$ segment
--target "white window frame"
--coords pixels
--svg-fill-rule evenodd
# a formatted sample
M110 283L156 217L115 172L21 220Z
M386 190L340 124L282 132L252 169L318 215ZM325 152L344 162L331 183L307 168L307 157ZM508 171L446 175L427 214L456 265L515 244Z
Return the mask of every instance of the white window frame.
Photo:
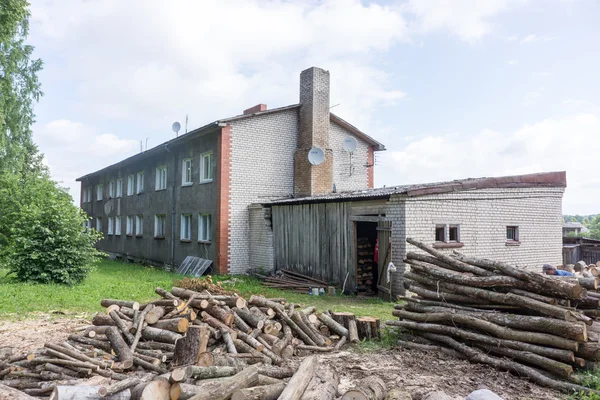
M200 156L200 183L211 183L214 179L214 167L213 169L214 156L212 151L204 153ZM208 159L208 167L206 167L205 162L206 159Z
M192 223L192 214L182 214L181 216L180 239L182 241L191 241L191 237L192 231L191 227ZM186 225L186 220L190 221L189 222L188 221Z
M444 237L442 241L435 240L435 243L461 243L461 225L453 223L441 223L435 225L435 235L434 239L437 239L437 229L442 228L444 229ZM450 228L457 228L457 236L456 240L450 240Z
M87 192L87 187L83 189L81 195L81 201L82 203L86 203L87 201L87 196L88 190Z
M211 242L212 238L211 236L212 228L212 218L211 214L198 214L198 242Z
M131 236L133 235L134 229L134 223L133 216L127 216L126 219L126 235Z
M109 191L108 189L109 195L108 193L109 198L114 198L115 190L115 181L113 180L112 179L109 183Z
M138 236L143 236L143 215L139 214L135 216L135 235Z
M164 238L165 236L166 222L166 215L164 214L157 214L155 215L154 224L154 238Z
M506 241L509 242L520 242L519 231L519 226L515 225L507 225L506 228ZM512 239L509 239L508 236L508 230L510 229L514 229L515 235L516 236Z
M163 165L156 168L155 187L155 191L164 190L167 188L167 165Z
M114 233L115 236L120 236L121 234L121 216L115 216L115 220Z
M130 174L127 178L127 196L133 195L134 194L135 184L135 176L134 174Z
M136 186L136 193L139 194L143 193L144 191L144 171L142 171L137 173Z
M182 186L189 186L193 184L193 161L191 158L187 158L182 161ZM189 180L188 177L188 170L189 172Z
M103 200L103 184L97 184L96 189L96 200L99 201Z
M118 178L116 181L116 190L115 197L118 198L122 197L122 178Z
M113 235L114 233L114 221L113 217L109 217L107 218L108 222L108 235Z
M93 200L93 190L92 186L90 186L86 189L88 190L88 197L87 195L88 202L92 202Z
M96 231L101 232L102 232L102 218L100 217L96 217Z

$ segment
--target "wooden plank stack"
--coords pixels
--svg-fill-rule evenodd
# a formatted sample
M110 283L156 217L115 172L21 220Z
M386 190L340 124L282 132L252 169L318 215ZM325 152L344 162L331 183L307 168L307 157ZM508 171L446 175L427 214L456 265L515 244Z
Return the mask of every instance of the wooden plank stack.
M357 270L356 274L357 290L360 293L367 293L372 292L372 288L375 278L374 272L378 266L374 262L374 250L372 245L366 237L359 237L357 240L357 248L358 252L357 257Z
M417 296L399 297L406 302L396 305L392 315L399 317L399 321L386 321L387 325L400 327L412 333L411 341L399 342L405 347L435 350L465 358L477 363L484 363L528 377L537 384L568 392L576 391L593 392L589 389L572 382L573 368L594 367L600 359L600 322L596 321L600 297L596 292L599 283L595 278L559 277L544 275L504 263L482 258L467 257L456 252L451 256L409 238L407 242L430 254L408 252L405 261L411 268L404 273L405 288Z
M263 280L263 285L273 288L293 290L303 293L307 293L312 289L322 290L327 291L328 283L324 281L286 269L279 269L275 275L270 276L266 276L258 274L253 274Z
M104 299L101 303L107 310L95 315L91 325L62 343L49 343L30 354L14 355L8 350L0 351L0 398L17 398L14 389L23 398L39 397L59 400L83 398L88 399L181 399L270 398L287 392L291 398L308 388L314 373L314 367L307 376L302 366L297 372L284 365L292 356L328 352L338 349L351 338L348 329L334 319L330 313L317 313L315 307L301 308L282 299L270 299L260 296L251 296L248 300L236 295L217 295L175 287L168 291L156 288L161 299L141 305L134 301ZM73 386L97 375L110 379L112 384Z

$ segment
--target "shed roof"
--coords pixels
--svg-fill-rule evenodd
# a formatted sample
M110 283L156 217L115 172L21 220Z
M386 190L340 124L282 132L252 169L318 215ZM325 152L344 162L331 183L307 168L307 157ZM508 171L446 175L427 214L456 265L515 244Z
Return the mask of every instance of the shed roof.
M442 182L406 185L342 192L299 198L289 198L274 200L264 204L276 205L310 203L345 201L388 198L392 195L403 195L411 197L445 193L468 190L495 188L517 188L540 187L566 187L566 171L550 172L521 175L494 177L472 178Z
M208 124L160 144L148 150L138 153L119 162L80 177L75 180L80 181L103 173L111 169L124 166L144 159L163 151L167 151L168 146L174 144L182 143L193 137L215 131L222 124L242 119L274 113L299 108L301 104L295 104L249 114L244 114L217 120ZM331 121L345 128L361 139L373 146L375 151L381 151L386 150L384 145L341 118L330 112L330 121Z

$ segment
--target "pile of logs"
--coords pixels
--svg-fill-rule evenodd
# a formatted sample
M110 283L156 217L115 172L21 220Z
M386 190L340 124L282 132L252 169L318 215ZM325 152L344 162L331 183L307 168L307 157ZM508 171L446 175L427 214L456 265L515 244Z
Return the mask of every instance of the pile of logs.
M174 287L170 291L155 289L162 299L141 305L134 301L104 299L101 303L106 312L94 315L91 325L61 343L46 343L44 347L29 354L15 355L6 350L0 352L0 398L14 398L49 397L53 400L78 399L224 399L228 398L241 399L275 398L288 392L290 399L306 389L314 374L314 358L305 360L311 371L307 376L302 366L297 372L285 365L292 356L329 352L341 348L344 343L379 337L379 320L365 317L358 318L348 313L316 313L316 307L301 308L295 304L289 304L283 299L270 299L260 296L252 296L247 300L235 295L217 295ZM97 375L107 378L109 385L74 385Z
M294 290L303 293L308 293L312 289L322 290L325 291L328 287L328 283L287 269L279 269L277 273L271 276L267 276L258 274L253 274L262 280L264 285L268 287L289 290Z
M595 264L587 264L583 261L580 261L575 264L560 265L556 268L560 270L565 270L570 272L579 277L594 278L600 276L600 260Z
M413 296L398 297L405 303L396 305L393 313L399 320L385 322L391 326L400 327L411 332L411 341L402 341L398 344L406 347L438 351L464 358L473 362L484 363L525 376L538 384L567 392L592 391L573 382L573 368L595 367L600 359L600 322L596 322L600 297L596 290L599 282L594 278L548 276L504 263L487 259L468 257L456 252L451 256L410 238L406 241L429 254L408 252L404 263L411 265L404 274L404 286Z

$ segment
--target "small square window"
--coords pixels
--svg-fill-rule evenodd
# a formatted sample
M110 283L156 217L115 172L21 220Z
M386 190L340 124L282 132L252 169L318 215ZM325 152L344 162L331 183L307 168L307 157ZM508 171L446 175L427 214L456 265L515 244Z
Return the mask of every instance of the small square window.
M509 241L519 241L518 226L507 226L506 231L506 239Z
M449 225L448 236L449 240L447 241L452 242L460 242L460 230L458 225Z
M445 240L445 225L438 225L437 227L436 225L435 236L435 241L438 242L444 242Z

